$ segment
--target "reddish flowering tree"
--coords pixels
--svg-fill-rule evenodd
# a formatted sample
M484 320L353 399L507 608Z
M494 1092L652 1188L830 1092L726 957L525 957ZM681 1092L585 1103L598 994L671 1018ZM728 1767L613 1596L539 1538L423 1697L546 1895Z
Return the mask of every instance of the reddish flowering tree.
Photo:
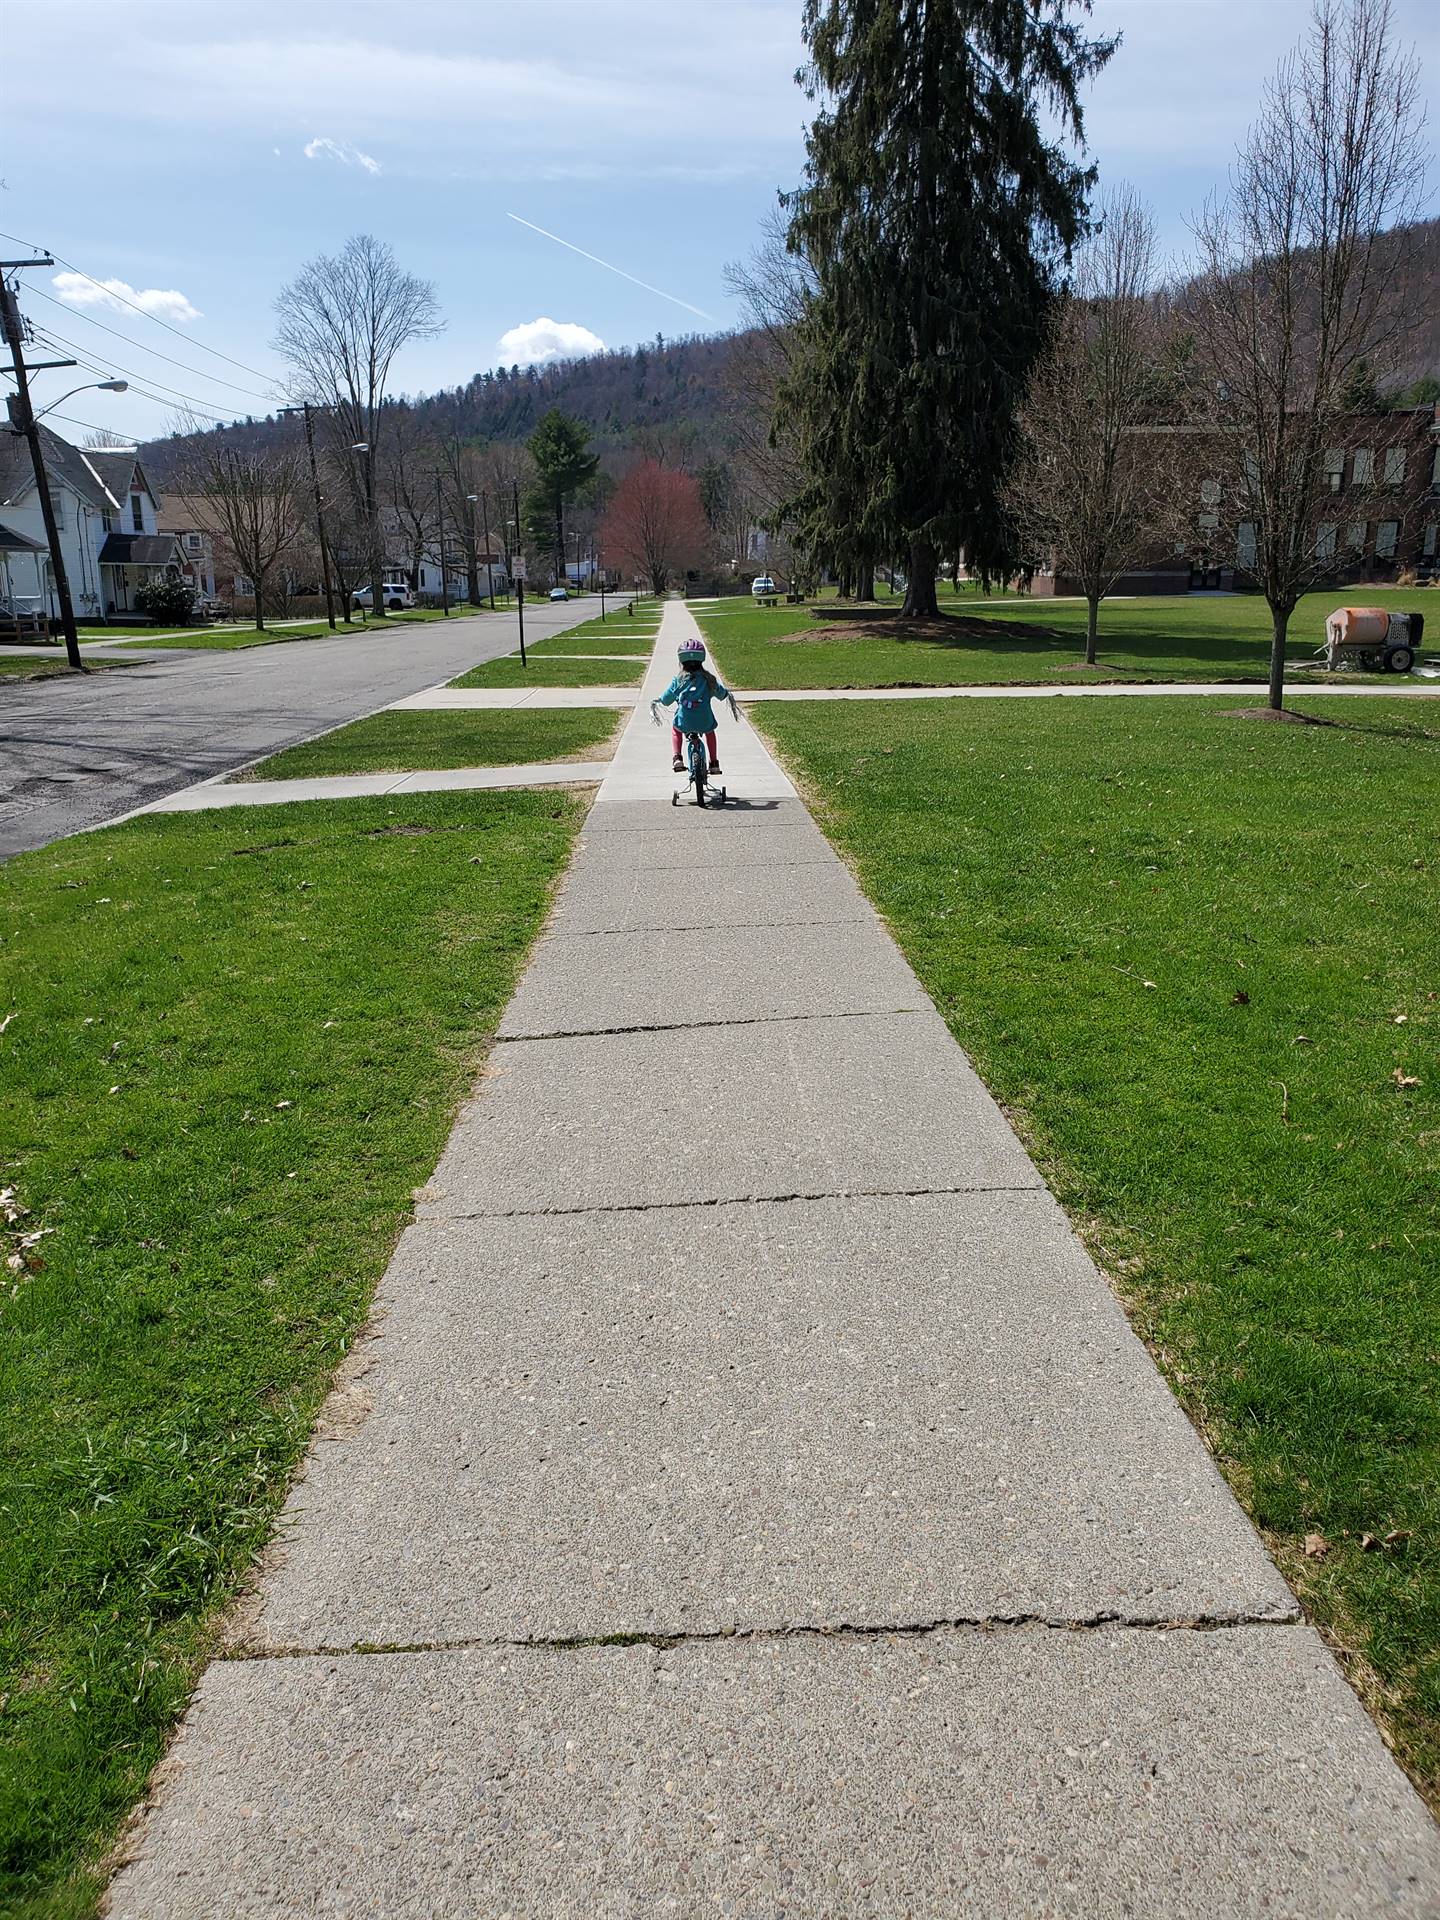
M656 594L664 593L672 577L703 563L709 550L710 534L696 478L647 458L632 468L617 488L600 528L600 543L606 559L647 578Z

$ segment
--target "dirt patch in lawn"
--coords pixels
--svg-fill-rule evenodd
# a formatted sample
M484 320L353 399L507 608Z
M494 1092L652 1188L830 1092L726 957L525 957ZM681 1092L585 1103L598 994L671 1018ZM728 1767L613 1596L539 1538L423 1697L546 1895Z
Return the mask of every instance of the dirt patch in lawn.
M879 624L867 621L826 621L822 629L811 628L783 637L787 640L813 640L820 631L826 640L867 642L899 640L957 645L969 640L998 641L1032 644L1039 641L1057 645L1073 645L1073 640L1050 628L1026 622L1022 627L1013 622L987 620L976 616L941 616L933 618L889 619Z

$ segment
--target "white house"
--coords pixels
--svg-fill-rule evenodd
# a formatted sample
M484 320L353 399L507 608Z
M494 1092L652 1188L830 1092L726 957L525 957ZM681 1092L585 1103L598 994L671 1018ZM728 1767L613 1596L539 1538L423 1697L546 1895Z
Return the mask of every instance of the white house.
M147 578L183 570L184 559L174 534L160 532L155 521L159 502L133 448L78 449L41 424L39 430L64 563L77 619L101 619L133 611L136 591ZM6 557L0 584L13 603L58 618L59 608L29 447L20 433L0 431L0 545Z

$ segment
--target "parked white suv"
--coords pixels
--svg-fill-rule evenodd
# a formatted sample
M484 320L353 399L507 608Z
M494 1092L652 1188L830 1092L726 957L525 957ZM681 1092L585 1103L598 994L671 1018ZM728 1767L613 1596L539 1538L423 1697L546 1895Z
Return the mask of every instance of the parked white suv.
M753 597L758 599L777 596L779 590L773 577L767 574L755 577L752 581L750 590Z
M386 581L382 583L384 607L388 611L398 611L414 608L417 603L415 593L407 583ZM356 607L368 609L372 606L372 589L368 584L353 591L352 604Z

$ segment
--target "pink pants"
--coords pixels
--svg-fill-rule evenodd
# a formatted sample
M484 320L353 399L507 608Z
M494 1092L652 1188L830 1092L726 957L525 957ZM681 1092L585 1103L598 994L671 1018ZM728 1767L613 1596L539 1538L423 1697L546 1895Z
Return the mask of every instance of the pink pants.
M679 728L672 726L672 749L674 758L683 760L685 756L684 736ZM718 749L716 733L712 730L705 735L710 763L718 762Z

